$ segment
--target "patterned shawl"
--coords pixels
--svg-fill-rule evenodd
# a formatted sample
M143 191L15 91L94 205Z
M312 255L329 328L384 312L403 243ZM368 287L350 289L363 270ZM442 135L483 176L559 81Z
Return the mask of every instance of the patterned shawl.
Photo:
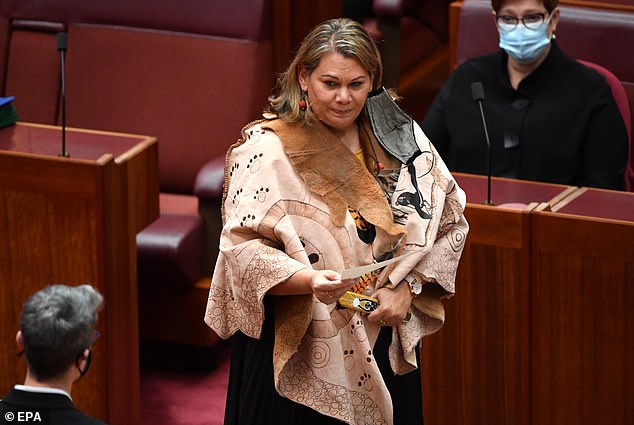
M220 252L212 280L205 321L220 337L227 338L237 331L259 339L265 314L262 300L267 292L299 270L309 267L339 271L409 251L417 252L384 269L376 283L365 289L368 295L382 286L392 287L409 274L425 281L422 294L413 300L411 321L394 327L389 361L395 374L404 374L417 368L415 351L422 337L438 330L444 321L444 311L440 298L453 295L456 270L468 230L464 216L465 196L420 128L414 123L415 138L421 152L410 167L400 164L380 147L366 122L361 123L368 169L321 122L310 125L289 124L276 118L249 124L243 130L241 139L227 153L223 202L223 228L220 241ZM380 327L369 322L360 313L321 303L311 295L275 297L275 319L274 375L276 389L281 395L350 424L392 424L392 402L371 352ZM372 243L361 241L348 207L354 208L377 229Z

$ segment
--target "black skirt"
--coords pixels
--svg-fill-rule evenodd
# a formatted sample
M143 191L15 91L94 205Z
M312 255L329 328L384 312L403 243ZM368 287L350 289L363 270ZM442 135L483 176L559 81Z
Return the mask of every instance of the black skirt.
M231 348L232 352L229 381L225 412L225 425L260 425L264 424L295 425L339 425L343 422L321 414L310 408L279 395L274 386L273 369L274 321L272 303L265 298L266 317L262 331L261 340L250 338L239 332L232 337ZM391 342L392 328L384 327L380 333L373 351L378 366L392 398L394 411L394 425L423 425L422 404L422 390L419 369L404 375L394 375L389 364L388 349Z

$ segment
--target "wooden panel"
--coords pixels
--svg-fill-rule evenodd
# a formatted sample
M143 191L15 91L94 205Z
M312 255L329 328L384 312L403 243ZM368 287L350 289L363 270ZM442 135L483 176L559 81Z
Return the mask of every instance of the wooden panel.
M532 237L531 334L531 367L532 373L531 408L533 423L630 424L634 416L632 383L634 379L632 360L634 356L634 314L631 307L634 302L634 222L622 222L546 212L537 212L531 217ZM630 194L614 192L620 202ZM629 196L629 208L634 211L634 196ZM602 208L611 208L607 202ZM574 201L583 201L582 196Z
M19 316L22 304L31 294L49 284L56 283L76 284L89 283L95 286L100 292L105 293L103 254L98 245L104 234L102 209L103 203L99 195L103 182L102 168L83 164L58 162L40 163L34 168L29 158L0 156L0 196L3 204L0 213L1 232L0 239L8 256L3 256L1 277L3 290L3 310L8 301L12 300L11 315L3 323L0 338L5 341L12 341L19 326ZM89 374L77 384L73 394L78 406L83 410L99 418L107 419L107 399L98 395L105 394L108 381L105 377L106 340L95 345L94 363ZM38 181L46 182L50 177L75 170L77 176L81 176L81 188L76 197L69 193L69 186L61 186L59 191L44 183L45 191L37 189ZM15 383L24 381L23 358L11 357L8 362L13 373L0 375L1 390L4 394ZM21 184L23 179L13 178L25 171L31 173L29 180L32 185L30 190ZM107 329L108 312L101 313L97 328L103 332ZM19 184L12 185L12 180Z
M79 284L90 283L105 295L105 308L100 314L97 327L103 335L94 348L94 359L90 372L73 387L73 398L80 409L113 425L138 424L140 420L135 233L158 216L158 172L156 139L146 137L70 130L71 140L93 146L83 146L77 151L88 152L99 146L107 148L109 139L115 146L122 138L135 139L130 147L115 158L105 150L94 155L98 160L68 158L15 150L16 146L24 146L23 136L28 140L43 140L59 129L26 124L0 130L0 338L4 341L14 340L22 303L34 292L51 283ZM15 383L24 382L24 360L15 356L14 350L2 350L0 360L5 367L0 370L0 392L5 393Z
M446 322L441 331L424 340L422 352L424 415L426 424L528 424L529 363L528 358L528 228L529 220L527 211L513 211L469 204L465 213L470 225L470 232L458 271L455 297L446 303Z
M342 4L340 0L319 0L307 2L302 2L290 0L273 0L274 40L274 70L276 74L286 70L302 40L315 26L328 19L342 17Z
M634 209L632 203L632 195L603 189L580 188L564 199L555 206L552 211L567 215L578 217L584 217L603 221L620 223L625 222L634 222Z
M457 48L457 36L458 32L460 15L460 11L462 6L463 1L455 1L450 4L449 15L449 61L448 72L451 73L456 66Z
M483 176L455 173L454 177L466 193L468 202L465 213L470 229L466 246L459 264L455 296L446 303L446 319L444 327L436 334L424 339L422 353L423 398L425 422L432 425L457 424L528 424L541 422L531 422L531 360L530 355L531 315L531 215L537 206L547 209L574 195L576 188L565 186L498 178L492 178L492 200L498 204L514 205L507 208L483 205L487 198L487 179Z
M535 203L546 203L552 205L569 196L576 188L557 184L543 183L496 177L491 177L490 199L493 204L501 208L524 209ZM486 205L488 200L488 180L486 176L461 173L453 173L455 179L467 195L467 202L473 206L478 205Z

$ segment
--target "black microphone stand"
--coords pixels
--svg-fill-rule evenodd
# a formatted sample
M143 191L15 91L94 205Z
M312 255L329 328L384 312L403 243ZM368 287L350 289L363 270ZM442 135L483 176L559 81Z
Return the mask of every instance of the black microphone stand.
M60 156L65 157L71 157L66 151L66 110L65 77L65 53L67 49L67 32L58 32L56 38L58 52L60 50L60 57L61 61L60 66L61 74L60 72L61 80L61 110L62 132L62 148Z
M484 114L483 110L483 106L484 94L483 87L481 82L475 82L471 84L472 94L474 101L478 104L481 117L484 129L487 147L486 165L487 179L487 200L485 201L485 205L495 205L491 200L491 146Z

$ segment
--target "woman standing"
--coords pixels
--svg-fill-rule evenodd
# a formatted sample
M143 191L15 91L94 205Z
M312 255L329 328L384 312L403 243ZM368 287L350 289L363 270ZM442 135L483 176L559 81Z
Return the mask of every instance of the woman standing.
M288 69L280 78L264 120L248 124L227 155L223 209L224 225L205 320L223 339L233 335L231 369L225 417L225 424L315 424L338 423L361 424L422 424L422 398L417 355L421 338L439 329L445 317L440 299L453 294L455 273L468 229L462 214L466 198L419 127L399 109L381 85L382 68L378 50L363 27L351 20L335 19L317 26L304 40ZM342 307L338 300L350 289L378 299L378 307L369 313ZM365 273L359 278L342 279L340 271L401 256L401 260Z

